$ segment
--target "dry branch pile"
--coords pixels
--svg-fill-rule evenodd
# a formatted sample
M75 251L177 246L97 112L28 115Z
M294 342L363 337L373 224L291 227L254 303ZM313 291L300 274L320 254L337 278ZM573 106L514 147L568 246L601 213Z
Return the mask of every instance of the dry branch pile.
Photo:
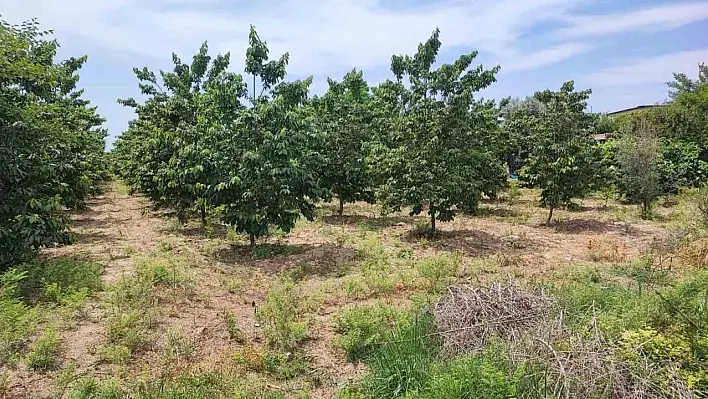
M492 336L513 340L520 333L535 325L546 313L552 301L548 297L527 292L511 284L503 285L498 283L488 287L449 286L446 295L439 300L435 308L435 326L441 337L443 348L447 354L454 355L480 350Z

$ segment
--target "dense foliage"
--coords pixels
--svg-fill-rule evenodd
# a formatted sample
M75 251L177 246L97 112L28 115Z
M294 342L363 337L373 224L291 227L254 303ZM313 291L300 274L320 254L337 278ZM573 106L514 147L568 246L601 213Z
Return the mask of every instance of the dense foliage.
M104 121L82 96L82 90L75 88L79 78L77 74L87 57L72 58L59 62L54 61L58 46L56 41L44 39L48 32L42 32L34 21L13 27L0 20L0 270L27 259L39 248L69 242L68 220L62 213L64 208L82 209L87 196L98 192L99 182L106 178L103 155L105 131L100 126Z
M547 223L551 222L554 208L569 204L572 198L582 196L592 187L599 168L600 154L591 137L595 123L595 115L586 112L587 100L591 92L587 90L578 92L574 91L574 85L572 81L565 83L558 92L547 90L535 93L534 97L542 106L540 112L523 114L526 123L532 131L530 150L530 154L521 174L522 180L541 189L541 203L549 208Z
M371 108L371 93L361 71L353 70L344 76L343 82L339 82L329 79L329 88L323 97L312 102L319 145L317 150L323 157L323 162L319 163L317 168L321 186L332 191L339 199L339 216L343 214L344 203L363 201L372 203L374 199L374 191L372 173L366 162L367 144L372 141L372 128L373 112Z
M375 164L384 176L379 193L387 208L398 210L402 206L411 206L411 214L420 214L426 205L433 233L436 228L436 220L448 221L453 219L456 209L474 210L483 192L494 193L504 180L504 171L488 144L488 139L496 130L494 102L474 100L474 94L494 82L498 67L486 71L480 66L470 69L477 53L464 54L452 64L443 64L436 70L431 69L441 48L438 29L425 44L420 44L414 56L392 56L391 69L396 78L395 82L387 82L380 86L376 94L396 103L394 110L398 118L394 128L388 132L375 154Z

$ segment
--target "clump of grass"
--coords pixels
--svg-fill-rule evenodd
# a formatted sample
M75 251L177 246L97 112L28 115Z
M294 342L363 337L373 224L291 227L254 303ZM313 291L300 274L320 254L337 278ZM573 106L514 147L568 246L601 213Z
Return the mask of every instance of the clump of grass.
M56 330L50 328L44 331L35 342L30 345L25 361L29 367L35 370L43 370L53 368L57 365L60 351L60 339Z
M168 259L162 258L143 258L135 260L137 276L137 278L147 284L159 285L161 286L175 288L186 283L186 278L178 269L177 265Z
M285 280L276 284L270 291L264 304L258 308L256 317L262 328L268 346L280 352L294 352L298 346L308 335L308 323L303 311L304 298L299 288L291 280Z
M306 299L298 287L290 280L284 280L277 283L270 291L264 304L257 309L256 317L262 328L268 349L268 351L263 358L263 369L281 379L289 379L305 372L308 368L307 361L301 352L300 345L309 336L308 321L305 314L308 304Z
M164 348L165 355L168 360L188 359L191 358L195 350L195 345L194 341L185 337L177 331L173 330L168 330Z
M132 357L135 352L146 349L153 340L152 329L156 322L156 314L159 301L156 295L156 287L161 285L169 287L174 275L159 263L151 262L140 262L135 276L127 276L108 289L108 295L104 304L106 311L106 330L107 344L100 352L104 360L109 361L123 362Z
M338 336L337 343L345 350L349 361L357 361L365 359L377 348L377 344L384 340L392 326L403 324L407 319L407 315L401 313L393 306L383 303L379 303L372 306L358 306L338 313L336 319Z
M230 293L234 294L239 292L243 289L244 285L244 283L241 279L235 278L230 278L224 281L224 285L227 291Z
M373 235L362 240L358 246L358 251L363 259L360 265L362 273L361 281L355 281L355 279L351 279L345 283L345 290L351 295L359 297L369 295L377 296L383 294L391 292L394 290L398 281L395 268L391 258L384 248L381 242Z
M23 273L27 276L18 282L17 295L23 297L28 303L36 303L42 301L61 304L62 297L77 292L84 292L86 296L103 289L100 277L103 271L103 267L95 263L82 261L70 258L58 258L50 261L39 261L23 264L18 267L18 272Z
M403 397L408 394L413 393L424 387L430 373L432 364L437 352L437 346L430 334L433 328L432 317L427 314L416 316L410 324L395 328L387 340L370 359L369 363L370 373L365 384L372 397L381 398L390 398Z
M421 260L416 265L419 275L425 279L425 287L430 292L440 292L444 291L446 287L454 281L461 268L463 256L461 252L456 251L451 254L446 254L431 256Z
M229 340L239 343L244 343L246 340L245 333L239 328L237 323L236 318L232 313L226 313L225 318L225 322L229 336Z
M456 359L448 363L436 364L432 369L424 387L409 397L424 399L487 398L492 399L497 398L502 399L516 397L517 391L515 377L508 374L502 363L498 361L485 352L482 356L472 356Z
M627 257L627 248L625 244L612 237L601 237L597 238L592 238L588 241L587 248L587 255L589 259L594 262L624 262Z

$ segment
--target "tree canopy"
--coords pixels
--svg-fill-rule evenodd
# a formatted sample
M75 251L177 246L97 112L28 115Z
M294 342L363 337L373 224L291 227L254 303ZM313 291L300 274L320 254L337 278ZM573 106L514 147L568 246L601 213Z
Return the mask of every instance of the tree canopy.
M14 27L0 20L0 239L0 270L31 257L36 249L70 242L71 238L68 232L69 221L62 213L64 208L82 209L87 196L99 192L99 182L106 177L106 166L103 158L105 130L101 128L103 120L89 102L82 98L83 92L76 87L79 78L78 71L87 60L86 56L55 62L58 43L44 38L51 32L40 31L36 20Z
M391 69L397 80L385 83L378 88L376 95L396 104L394 110L399 120L381 141L382 148L377 151L376 165L386 177L378 193L389 209L398 209L402 206L411 206L411 214L420 214L426 205L433 233L436 228L436 220L452 220L457 209L474 210L483 191L492 190L503 181L503 169L490 149L485 146L485 141L496 128L494 103L475 99L473 94L493 83L499 66L486 71L482 66L470 68L478 53L474 52L460 56L453 64L444 64L436 69L432 69L440 49L439 30L435 30L429 40L420 44L414 56L392 56Z

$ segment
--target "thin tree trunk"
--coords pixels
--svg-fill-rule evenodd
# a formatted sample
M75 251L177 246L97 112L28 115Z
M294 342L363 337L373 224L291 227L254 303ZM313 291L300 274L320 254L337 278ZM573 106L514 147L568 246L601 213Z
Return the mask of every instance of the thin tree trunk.
M340 197L339 200L339 215L340 217L343 216L344 206L344 202L343 198Z
M433 233L434 234L436 230L436 214L434 209L432 209L430 210L431 220L431 233Z
M200 208L201 220L203 229L204 228L206 228L206 212L205 205L202 205Z
M552 220L553 210L554 212L554 206L551 205L549 209L549 212L548 217L546 223L546 225L550 225Z
M255 236L254 234L250 234L249 237L250 245L250 249L252 254L255 248Z

